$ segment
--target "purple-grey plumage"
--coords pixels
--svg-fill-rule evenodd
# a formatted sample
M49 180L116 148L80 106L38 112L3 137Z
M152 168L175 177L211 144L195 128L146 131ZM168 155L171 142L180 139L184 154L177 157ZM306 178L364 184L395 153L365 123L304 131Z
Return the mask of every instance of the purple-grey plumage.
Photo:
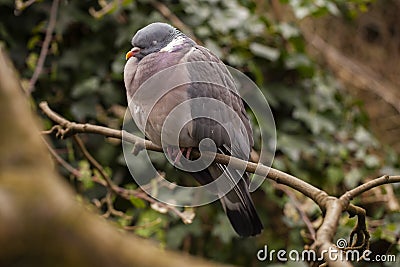
M164 23L153 23L138 31L132 39L132 48L126 55L127 61L124 71L124 79L129 104L135 95L135 110L131 112L136 124L144 131L147 138L156 144L161 145L161 129L168 116L175 107L189 99L206 98L218 100L231 109L239 120L240 124L220 106L216 106L211 112L218 115L220 119L218 123L208 118L192 118L193 114L203 113L206 105L193 105L188 107L175 118L177 120L188 121L181 130L179 137L179 146L183 148L197 147L202 139L209 138L215 142L218 152L237 157L247 160L253 143L252 130L242 101L236 90L233 78L221 60L207 49L198 45L191 39L172 26ZM259 234L263 228L248 190L248 176L221 164L214 163L204 170L191 174L200 184L208 184L220 176L232 186L232 190L220 198L224 209L235 231L241 236L253 236ZM138 89L150 79L162 71L180 64L202 62L194 68L179 69L170 78L190 82L184 82L160 96L154 107L150 102L149 96L137 97ZM203 83L195 82L204 77L212 77L214 83ZM168 76L164 83L168 83ZM157 94L148 94L152 96Z

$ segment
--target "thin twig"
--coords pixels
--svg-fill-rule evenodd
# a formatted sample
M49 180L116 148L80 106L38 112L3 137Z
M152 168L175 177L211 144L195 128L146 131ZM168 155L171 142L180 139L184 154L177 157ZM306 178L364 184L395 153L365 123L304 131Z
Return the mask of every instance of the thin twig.
M400 181L400 176L391 176L385 175L383 176L375 179L365 183L353 189L346 192L341 198L342 199L348 198L348 202L354 198L355 197L371 189L381 185L393 183L399 183Z
M276 184L275 187L280 190L282 191L288 196L298 212L306 226L311 236L311 239L315 242L316 234L314 227L311 222L306 213L302 208L296 197L293 192L286 187L278 184Z
M90 7L89 9L89 13L94 17L97 18L97 19L102 17L108 13L112 10L120 5L122 1L120 0L114 0L110 2L102 1L98 1L100 6L101 6L101 9L97 11L94 7Z
M81 172L72 166L56 153L56 152L53 148L44 137L43 140L48 149L50 153L57 162L62 166L69 172L73 175L78 178L82 176Z
M50 43L52 39L52 35L56 24L57 14L59 4L59 0L53 0L53 2L51 8L49 22L46 31L45 38L43 42L38 61L33 74L29 82L29 85L27 89L27 94L31 94L37 81L39 77L42 72L45 60L47 56Z
M104 170L100 163L93 157L87 149L82 140L78 135L74 135L73 138L76 143L83 154L93 167L98 170L100 174L106 182L106 187L110 189L114 193L128 200L133 196L140 198L147 201L151 203L155 203L159 204L167 210L170 210L179 216L185 223L185 218L183 213L176 208L172 206L167 205L163 203L162 204L158 203L155 199L149 197L145 194L140 191L136 190L127 190L118 186L114 184L111 178ZM108 217L110 214L122 217L123 213L114 209L111 199L111 196L109 192L106 200L108 211Z
M118 194L119 192L118 186L115 185L112 181L108 174L104 171L104 169L98 161L89 153L80 137L78 135L74 135L73 138L76 143L81 151L85 157L94 168L97 169L102 177L106 182L108 186L113 192Z
M106 195L104 199L105 204L106 202L107 208L107 212L102 215L103 217L107 218L111 215L131 220L133 216L127 215L123 212L115 209L114 206L112 197L114 196L112 194L109 190Z
M162 219L158 217L154 220L146 223L145 224L130 226L124 226L123 229L126 230L130 231L139 229L148 228L155 226L158 224L160 224L162 221Z
M27 0L29 1L16 0L15 3L15 7L14 14L17 15L18 15L24 10L36 2L38 1L36 0Z

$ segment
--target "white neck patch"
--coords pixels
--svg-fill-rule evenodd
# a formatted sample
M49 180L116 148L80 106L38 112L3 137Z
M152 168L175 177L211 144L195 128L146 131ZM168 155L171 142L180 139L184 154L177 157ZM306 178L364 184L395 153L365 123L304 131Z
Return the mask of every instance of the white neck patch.
M159 51L162 52L172 52L176 46L182 45L184 43L185 39L184 37L180 36L178 36L178 37L174 39L166 46Z

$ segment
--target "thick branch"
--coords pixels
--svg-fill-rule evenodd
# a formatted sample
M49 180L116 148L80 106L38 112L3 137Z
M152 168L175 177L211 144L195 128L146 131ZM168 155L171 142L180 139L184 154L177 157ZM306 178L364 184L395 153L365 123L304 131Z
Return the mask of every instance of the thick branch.
M338 256L339 253L343 253L337 248L336 248L332 242L332 240L336 232L340 217L344 208L338 199L330 196L326 204L326 211L324 220L317 232L316 240L314 244L315 248L321 253L325 252L323 255L325 260L329 266L336 267L348 267L352 266L349 262L345 261L335 260L337 261L332 260L326 252L334 250L339 251L334 255Z

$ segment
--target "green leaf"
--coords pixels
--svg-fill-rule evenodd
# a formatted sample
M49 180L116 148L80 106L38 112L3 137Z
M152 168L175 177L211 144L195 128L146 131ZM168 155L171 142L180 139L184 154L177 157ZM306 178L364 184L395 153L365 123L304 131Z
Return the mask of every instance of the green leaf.
M381 162L378 156L374 155L368 155L364 158L364 162L366 166L366 167L371 168L375 168L380 166L381 164Z
M278 137L277 148L281 150L291 159L295 161L299 161L301 153L304 151L311 149L308 143L300 136L289 135L287 134L282 133L278 135Z
M309 57L302 53L290 53L285 59L285 64L288 69L295 69L303 66L307 66L307 67L311 65L311 61L310 61Z
M85 160L81 160L83 161L79 161L78 168L81 175L79 178L79 179L82 183L84 188L87 189L89 189L93 187L94 185L94 183L92 179L92 171L90 167L90 164Z
M40 36L39 35L35 35L31 38L30 38L27 44L27 48L30 50L32 50L41 40Z
M337 185L342 181L344 180L344 174L342 168L341 168L337 166L330 166L329 168L328 166L327 172L328 180L331 185Z
M292 114L295 118L303 120L310 128L312 132L316 135L320 134L324 129L325 131L333 133L336 129L336 128L333 122L327 118L321 115L316 112L312 112L304 109L298 109Z
M344 181L346 185L347 188L353 188L358 185L358 184L362 178L362 172L357 168L353 168L345 175L345 179Z
M281 23L276 26L277 31L286 39L288 39L299 36L300 34L300 32L298 28L291 24L284 22L285 23Z
M87 97L74 102L71 107L71 113L75 116L78 121L82 121L86 119L85 118L89 117L94 118L96 117L96 109L95 109L97 102L97 98L92 96L93 97Z
M27 58L26 61L26 63L28 67L30 70L34 70L36 67L38 58L38 54L36 53L30 53Z
M212 235L215 236L219 237L222 242L226 244L230 243L233 238L237 236L227 218L225 214L221 213L219 213L216 221L216 225L214 227L212 231Z
M354 135L354 139L359 143L361 144L377 146L378 145L376 140L373 137L370 132L367 131L364 127L360 126L358 126L356 131Z
M278 49L253 42L254 43L251 43L249 47L251 52L256 55L269 60L271 61L275 61L279 58L280 54L280 52Z
M91 77L75 86L72 90L72 94L71 95L76 98L81 97L85 95L90 95L97 91L99 89L100 81L98 77Z
M200 237L202 234L202 229L200 220L194 220L193 223L188 225L179 223L177 226L175 226L168 230L167 235L167 239L168 247L175 249L179 248L179 246L181 246L183 241L186 236L191 235L195 237Z
M144 211L140 216L136 225L134 225L139 227L135 229L135 233L140 236L148 238L149 237L153 236L157 238L158 240L163 241L165 240L165 233L163 229L166 225L165 217L163 216L159 213L151 209Z
M134 196L131 196L129 199L132 204L133 205L137 208L138 208L142 209L146 207L146 203L141 199Z

